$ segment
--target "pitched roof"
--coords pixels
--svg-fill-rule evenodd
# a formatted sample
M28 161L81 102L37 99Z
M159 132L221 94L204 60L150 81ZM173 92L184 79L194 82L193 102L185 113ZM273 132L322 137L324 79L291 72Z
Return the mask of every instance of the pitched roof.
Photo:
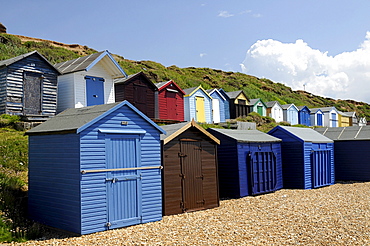
M234 99L238 97L242 92L244 95L247 99L249 102L249 99L246 94L245 94L243 90L240 90L236 91L226 92L226 93L230 99Z
M281 142L282 140L273 136L267 134L257 130L240 130L226 129L210 128L211 132L214 131L222 134L228 137L236 140L239 142Z
M157 90L161 90L163 89L168 85L172 83L179 91L185 95L185 94L184 90L179 87L173 80L168 80L170 81L155 83L154 85L159 89ZM171 89L170 87L169 89Z
M225 90L221 88L218 89L220 93L224 96L226 100L229 100L230 98Z
M269 131L268 134L272 134L274 132L278 130L281 130L288 133L296 138L300 139L306 142L326 143L334 142L332 140L326 137L314 130L310 128L293 127L285 126L276 126L276 127Z
M353 126L349 127L331 127L319 128L315 128L316 131L329 138L336 141L353 140L370 140L370 126Z
M0 67L4 66L8 66L25 58L35 54L37 55L54 69L60 74L59 70L54 66L43 56L36 50L34 51L17 56L12 58L0 61Z
M329 112L334 109L334 110L338 112L338 110L334 107L323 107L319 108L312 108L310 109L312 113L313 111L317 112L315 111L320 110L324 113L325 112Z
M133 79L139 76L143 76L148 82L151 87L155 90L159 90L158 89L152 81L146 76L144 72L140 71L142 72L140 72L123 77L115 79L114 83L117 84L122 84L127 83Z
M216 93L225 101L226 100L224 96L220 91L215 88L214 89L210 89L206 90L207 93L212 96L211 94Z
M281 105L283 109L287 110L288 109L292 107L296 108L298 112L300 110L293 104L283 104L285 105Z
M196 128L213 141L218 144L220 144L220 141L210 133L200 126L193 120L190 122L184 122L176 124L167 125L161 126L166 132L166 134L162 134L161 136L161 140L163 140L165 145L166 144L188 129L192 127Z
M312 111L306 106L297 106L298 110L300 111L305 108L308 108L306 109L310 112Z
M165 85L171 82L171 79L170 81L155 83L154 83L158 89L159 89Z
M272 107L276 104L278 104L281 108L281 104L277 101L268 101L270 102L266 102L265 104L267 108L271 108Z
M123 77L127 77L127 75L124 71L114 59L110 53L106 50L86 56L64 62L59 63L54 65L62 74L66 74L81 71L88 71L99 62L102 62L105 69L111 74L113 78Z
M249 106L253 106L257 103L260 102L267 108L266 104L259 98L255 99L250 99L249 104Z
M186 89L183 89L184 93L185 93L184 97L188 97L195 93L198 90L202 90L208 97L212 99L212 97L206 92L207 91L203 89L201 85L197 86L199 87L194 87Z
M27 135L33 135L33 134L62 132L69 131L78 133L98 120L114 111L119 108L125 105L129 107L145 119L156 128L163 132L161 128L131 104L127 101L122 101L124 102L120 102L109 104L105 104L86 107L80 108L74 108L68 109L50 119L45 122L26 132Z

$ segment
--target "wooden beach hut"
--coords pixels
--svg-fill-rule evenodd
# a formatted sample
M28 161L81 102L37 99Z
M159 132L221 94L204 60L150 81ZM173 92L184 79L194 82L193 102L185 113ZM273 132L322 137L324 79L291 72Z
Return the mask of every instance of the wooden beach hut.
M155 85L143 72L138 72L140 73L133 74L126 77L122 77L115 80L114 84L115 94L115 101L118 102L126 100L128 101L147 116L152 119L158 119L158 114L157 95L158 89Z
M230 110L229 103L230 99L226 92L227 91L225 91L221 88L217 90L219 90L219 91L225 99L224 105L225 119L230 119Z
M297 107L299 111L298 114L298 118L299 124L305 125L307 126L311 126L310 113L311 113L310 109L306 106L299 106Z
M324 107L320 108L314 108L310 110L315 112L319 109L322 113L323 122L322 120L322 126L331 127L337 127L339 126L339 122L338 121L339 117L338 115L339 113L335 107Z
M299 118L298 113L299 115L299 109L293 104L284 104L286 105L282 105L283 111L283 115L284 121L288 122L292 125L295 125L299 123Z
M158 90L158 101L157 106L158 104L159 119L164 120L168 120L177 121L181 122L184 121L184 97L185 93L173 80L169 80L171 81L156 83Z
M333 127L316 128L314 129L318 132L334 141L334 152L335 174L336 180L347 181L370 181L370 166L368 161L370 158L370 126L352 126L350 127L339 127L331 128Z
M215 123L226 122L225 113L225 107L224 105L226 100L224 96L216 89L211 89L207 90L207 92L212 98L212 105L213 123Z
M281 143L279 139L257 130L242 130L220 129L212 128L207 130L221 141L217 150L219 173L220 196L223 198L237 198L251 195L255 195L275 191L283 187L282 178Z
M16 57L1 61L0 62L0 114L20 115L26 120L31 120L42 121L56 114L57 100L57 78L60 73L50 62L37 51L33 51Z
M267 116L268 116L274 119L277 123L283 121L283 110L280 103L277 101L276 101L265 102L266 106L266 112Z
M246 94L241 90L237 91L234 91L226 93L229 98L230 118L231 119L237 119L235 118L246 116L251 112L249 106L250 101Z
M250 99L249 105L250 109L249 111L251 112L255 112L261 115L262 116L266 116L266 111L267 107L265 103L259 98L255 99Z
M212 97L200 86L197 87L190 88L182 90L185 92L184 99L184 117L185 121L191 121L193 118L197 122L208 123L212 123L213 119L212 118Z
M58 100L57 111L58 113L69 108L77 108L102 104L115 103L114 84L114 79L127 76L123 70L108 51L106 50L101 52L96 53L83 57L56 64L55 66L62 74L58 78Z
M284 188L288 188L311 189L334 184L335 180L334 167L334 144L332 140L322 135L310 128L305 128L282 126L277 126L267 133L282 140L282 152L283 178Z
M166 134L161 135L163 152L162 163L163 167L163 214L168 215L213 208L219 206L218 180L217 173L217 163L216 148L220 141L193 121L161 126L166 132Z
M161 157L160 134L166 133L161 128L128 102L124 101L119 103L97 105L83 108L75 108L66 110L42 124L26 132L29 137L29 187L28 197L29 218L46 225L80 234L86 234L143 223L161 220L162 216Z
M311 126L324 126L324 121L323 112L318 108L311 108L310 111L310 118Z

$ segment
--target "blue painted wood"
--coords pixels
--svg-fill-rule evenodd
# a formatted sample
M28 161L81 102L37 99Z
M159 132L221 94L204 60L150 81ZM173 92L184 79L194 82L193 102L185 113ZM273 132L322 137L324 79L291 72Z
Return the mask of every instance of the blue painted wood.
M91 106L95 105L104 104L104 79L102 78L90 76L85 76L86 84L86 94L87 106Z
M225 97L221 97L220 94L221 93L217 90L215 90L210 94L212 98L215 98L219 100L220 104L220 122L226 122L225 109L225 101L226 103Z
M299 119L299 124L305 125L307 126L311 126L310 113L309 107L305 106L303 107L299 110L299 115L298 113Z
M212 123L212 99L200 86L196 88L195 88L193 92L189 94L191 96L185 95L184 98L184 117L185 121L191 121L193 118L196 122L197 121L196 114L196 97L200 97L204 98L204 107L205 111L206 123Z
M324 186L334 184L334 146L332 142L327 142L327 143L307 141L298 137L282 127L276 127L267 133L283 140L282 145L282 154L283 180L284 188L289 188L310 189ZM313 154L314 152L321 153L326 153L324 154Z
M224 198L229 197L235 198L271 192L275 191L283 187L283 181L281 151L281 142L239 142L226 135L212 129L206 129L210 132L221 142L217 149L219 177L220 196Z
M31 218L47 225L81 234L87 234L123 226L162 220L162 196L161 169L154 169L131 171L101 172L81 174L81 170L96 170L120 167L127 167L134 164L142 167L161 166L160 128L134 108L124 103L119 104L120 106L102 113L103 116L85 124L77 133L64 134L51 132L47 135L31 134L29 147L30 157L29 163L30 173L29 205ZM117 183L107 182L107 178L118 178ZM121 121L128 121L127 125L122 126ZM127 178L135 178L132 180L119 181ZM124 127L126 133L119 133ZM107 226L107 222L111 222L111 227Z
M80 178L79 155L79 137L73 134L65 134L61 135L42 135L29 137L29 208L29 217L42 223L68 231L79 232L81 227L81 219L79 202L80 200Z
M225 99L224 105L225 119L230 119L230 115L229 100L230 100L226 92L221 88L220 87L219 91L223 96L226 100Z
M128 170L126 171L113 171L107 173L108 219L111 229L118 228L125 226L137 224L141 222L141 172L138 170ZM107 168L110 169L140 167L139 148L139 136L126 136L109 134L106 136L107 152Z

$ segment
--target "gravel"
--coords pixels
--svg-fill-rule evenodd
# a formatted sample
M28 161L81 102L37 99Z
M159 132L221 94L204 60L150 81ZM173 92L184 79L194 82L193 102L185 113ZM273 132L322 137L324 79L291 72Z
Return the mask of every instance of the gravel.
M273 193L236 199L222 200L218 208L164 217L161 221L143 224L76 237L70 237L66 234L54 232L47 234L44 238L34 241L29 241L23 244L11 243L15 245L370 245L370 182L348 182L311 190L282 189Z

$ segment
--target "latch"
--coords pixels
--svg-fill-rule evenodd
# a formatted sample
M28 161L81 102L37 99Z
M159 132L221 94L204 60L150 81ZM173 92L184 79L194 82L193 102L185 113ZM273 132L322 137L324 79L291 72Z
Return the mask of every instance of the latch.
M106 181L112 181L110 182L114 183L119 180L116 178L112 178L110 179L106 178Z
M203 180L204 179L204 175L199 175L201 176L196 176L197 179L202 179Z
M186 154L185 154L181 152L179 152L178 155L180 157L186 157Z

